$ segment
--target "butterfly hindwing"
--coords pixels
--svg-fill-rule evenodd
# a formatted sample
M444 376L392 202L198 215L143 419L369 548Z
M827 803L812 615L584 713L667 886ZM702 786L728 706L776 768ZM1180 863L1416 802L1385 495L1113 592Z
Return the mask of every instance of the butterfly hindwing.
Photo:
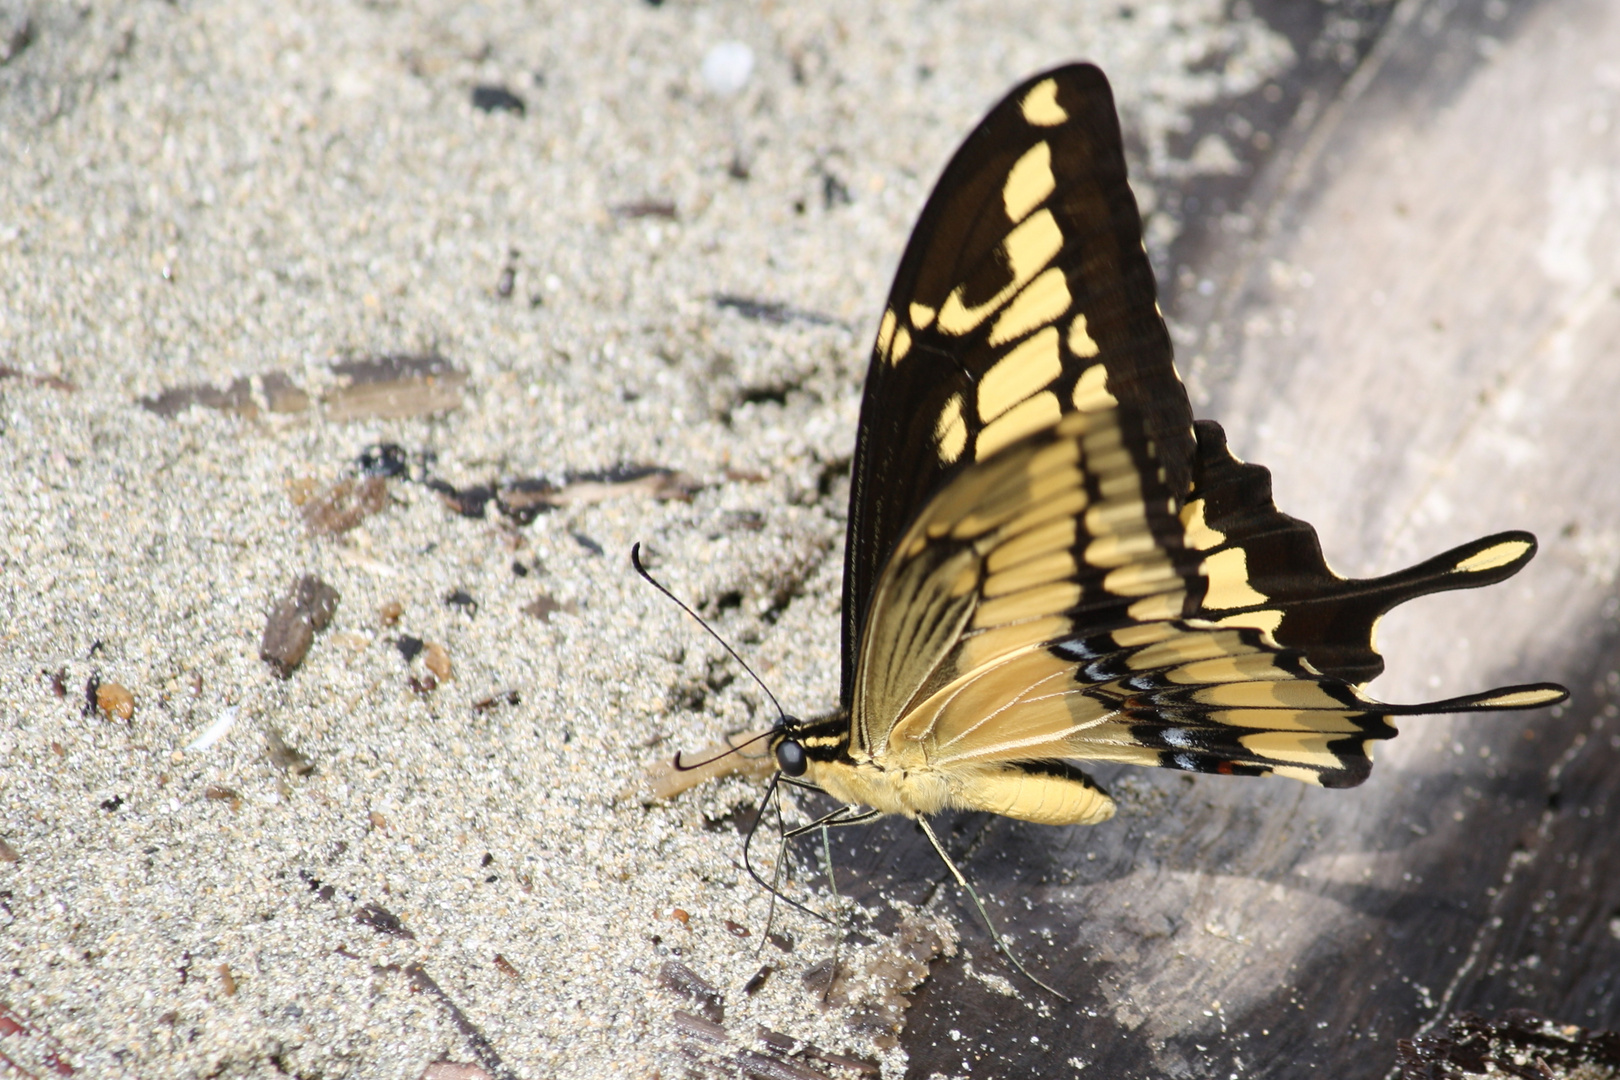
M1317 670L1360 685L1382 673L1384 663L1372 644L1378 618L1397 605L1429 593L1494 584L1518 572L1536 552L1535 538L1525 531L1504 532L1463 545L1403 571L1372 579L1344 579L1329 569L1312 526L1278 511L1272 500L1270 473L1264 467L1239 461L1230 453L1222 427L1211 421L1196 422L1198 450L1193 487L1181 512L1189 543L1203 552L1210 584L1200 616L1223 624L1266 629L1282 645L1301 650Z
M1189 481L1194 450L1190 406L1173 366L1170 340L1155 300L1155 282L1142 245L1140 216L1129 186L1114 101L1103 74L1090 65L1070 65L1030 79L994 108L953 157L919 218L896 275L870 363L853 470L844 600L844 701L850 702L859 637L884 563L903 531L932 495L969 464L1055 423L1066 413L1123 403L1139 418L1172 490L1183 491Z
M1056 425L963 468L922 510L901 538L879 584L862 644L850 729L855 761L869 760L886 776L933 776L923 813L950 804L1048 823L1101 821L1111 805L1098 790L1033 763L1065 759L1105 761L1235 775L1280 775L1335 788L1359 784L1370 771L1369 743L1395 735L1390 716L1525 707L1562 700L1563 688L1537 684L1419 705L1386 705L1312 663L1309 651L1322 643L1302 631L1296 644L1278 639L1269 628L1215 622L1203 617L1212 594L1208 552L1195 546L1140 423L1124 406L1064 415ZM1355 614L1363 597L1404 599L1416 583L1431 592L1437 577L1430 564L1386 579L1395 585L1359 590L1324 568L1303 575L1315 593L1274 600L1286 626L1299 612L1336 604ZM1513 545L1512 534L1459 549L1480 574L1498 573ZM1253 519L1315 543L1309 527L1277 513L1268 498ZM1343 640L1370 653L1370 630L1350 617ZM1256 540L1264 530L1243 531L1223 512L1216 515L1239 539ZM1255 582L1274 588L1275 579L1260 573ZM1455 553L1430 563L1452 566Z

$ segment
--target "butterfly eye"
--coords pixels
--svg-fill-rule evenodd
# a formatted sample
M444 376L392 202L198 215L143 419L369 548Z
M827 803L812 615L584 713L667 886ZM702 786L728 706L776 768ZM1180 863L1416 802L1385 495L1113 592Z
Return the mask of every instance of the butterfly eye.
M807 771L808 761L803 745L791 740L782 742L776 749L778 765L782 773L790 777L800 777Z

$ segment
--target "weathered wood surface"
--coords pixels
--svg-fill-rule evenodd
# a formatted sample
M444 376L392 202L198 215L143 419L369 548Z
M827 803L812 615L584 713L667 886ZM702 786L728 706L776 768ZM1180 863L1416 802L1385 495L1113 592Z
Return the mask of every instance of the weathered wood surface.
M1541 536L1542 554L1517 580L1484 591L1429 599L1386 620L1379 641L1393 662L1373 690L1392 701L1433 698L1531 678L1564 678L1576 696L1559 714L1410 720L1361 789L1331 793L1279 781L1107 773L1123 813L1106 827L1060 831L971 814L945 823L962 864L1032 967L1074 999L1073 1005L1000 995L970 970L1007 973L964 904L958 912L971 962L946 965L921 989L904 1036L914 1075L1028 1076L1066 1060L1097 1076L1387 1076L1397 1041L1456 1011L1528 1007L1590 1028L1620 1024L1620 869L1614 843L1620 726L1616 721L1615 549L1620 540L1620 423L1620 67L1620 10L1603 0L1556 6L1401 4L1353 76L1296 87L1306 108L1249 188L1250 202L1176 272L1171 317L1197 335L1180 347L1202 414L1224 422L1239 453L1274 469L1279 506L1316 524L1330 558L1344 573L1385 572L1495 529L1526 526ZM836 856L850 892L922 899L946 885L926 840L901 821L842 837Z

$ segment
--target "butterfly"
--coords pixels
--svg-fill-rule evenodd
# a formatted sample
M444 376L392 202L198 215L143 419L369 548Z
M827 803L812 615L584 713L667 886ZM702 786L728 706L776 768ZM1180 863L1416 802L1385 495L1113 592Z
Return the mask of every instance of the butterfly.
M1395 735L1394 716L1534 708L1565 700L1565 688L1542 682L1419 704L1383 704L1362 688L1384 668L1372 640L1381 615L1422 594L1498 583L1523 568L1537 548L1528 532L1499 532L1382 578L1344 579L1328 568L1313 527L1275 508L1268 469L1235 458L1218 423L1194 420L1157 299L1110 88L1098 67L1076 63L1035 76L1013 90L973 131L949 163L920 216L897 271L870 358L852 472L842 611L842 691L837 711L807 722L784 716L764 739L780 779L826 791L850 809L825 819L833 825L893 813L920 821L946 809L977 810L1048 825L1097 824L1113 816L1115 803L1077 762L1118 762L1204 773L1287 777L1328 787L1355 786L1370 774L1369 744Z

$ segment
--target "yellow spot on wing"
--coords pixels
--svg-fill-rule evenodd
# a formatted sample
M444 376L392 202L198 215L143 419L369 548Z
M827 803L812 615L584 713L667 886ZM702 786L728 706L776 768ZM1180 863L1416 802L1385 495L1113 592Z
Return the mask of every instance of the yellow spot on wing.
M1099 363L1086 368L1081 374L1075 386L1073 394L1073 404L1075 409L1084 412L1099 411L1116 407L1119 403L1107 388L1107 372L1103 364Z
M1217 610L1252 606L1266 603L1267 597L1253 588L1248 581L1245 550L1234 546L1210 556L1204 562L1204 571L1209 581L1203 607Z
M1477 704L1494 708L1527 708L1551 703L1561 700L1566 696L1565 692L1548 688L1533 689L1502 694L1478 699Z
M911 324L919 330L926 329L932 322L936 314L935 309L923 304L912 302L909 307L909 313Z
M1245 648L1236 633L1180 633L1140 649L1129 657L1128 664L1132 670L1146 670L1180 665L1230 655L1242 651L1254 651Z
M1320 733L1350 734L1362 731L1361 714L1349 711L1260 709L1229 709L1211 713L1208 719L1212 722L1237 727L1270 731L1308 731Z
M1182 636L1184 632L1169 623L1151 622L1135 626L1125 627L1112 632L1111 636L1118 647L1126 649L1155 644Z
M1196 550L1206 550L1218 546L1226 541L1226 535L1208 525L1205 519L1206 503L1202 498L1190 502L1184 507L1180 515L1185 529L1185 541L1188 546Z
M996 322L987 341L992 346L1012 341L1041 326L1057 319L1070 307L1071 299L1064 271L1058 267L1052 267L1034 279L1012 302Z
M1103 584L1106 591L1115 596L1142 597L1179 588L1180 580L1168 558L1159 552L1111 570L1105 577ZM1086 554L1090 562L1090 548Z
M1248 708L1263 708L1278 707L1300 709L1343 709L1344 703L1331 696L1315 683L1303 680L1223 684L1204 688L1196 692L1195 699L1202 704Z
M1020 222L1055 190L1055 180L1051 168L1051 150L1047 143L1041 142L1027 150L1010 171L1003 187L1002 196L1008 219L1013 222Z
M986 569L995 575L1031 559L1038 559L1052 552L1060 552L1068 559L1068 550L1076 542L1076 529L1073 517L1063 517L1018 535L995 548L985 560ZM1070 558L1071 571L1073 566Z
M1076 315L1070 326L1068 341L1071 351L1080 358L1091 358L1100 354L1100 345L1089 335L1086 315L1081 313Z
M935 435L939 456L943 464L952 464L959 458L966 445L967 437L967 429L962 414L962 399L959 393L949 399L936 422Z
M892 309L885 311L881 321L876 343L877 352L881 355L887 357L897 323L895 314Z
M983 595L991 598L1009 594L1050 582L1073 577L1075 570L1073 559L1067 550L1059 550L1022 563L1000 572L990 574L984 581L982 588Z
M1035 126L1049 127L1060 124L1068 120L1069 116L1056 99L1057 85L1055 80L1047 79L1039 83L1028 92L1021 103L1021 111L1026 121Z
M1185 604L1186 594L1184 590L1177 590L1146 597L1132 603L1127 609L1127 613L1130 618L1143 622L1161 622L1179 617Z
M900 326L895 333L893 348L890 358L891 364L897 364L902 361L909 352L912 341L910 333L906 327Z
M982 421L989 422L1052 382L1063 373L1056 328L1050 327L1026 340L996 363L983 377L978 386L978 412Z
M1270 609L1236 614L1217 620L1218 624L1222 626L1241 627L1261 630L1274 635L1283 618L1283 611L1276 609Z
M969 308L963 298L963 286L958 286L947 298L938 315L939 330L956 336L971 331L1002 306L1053 259L1062 248L1062 232L1050 210L1043 210L1033 214L1006 235L1001 246L1013 279L986 303Z
M1495 545L1464 560L1455 565L1453 572L1474 573L1495 569L1508 564L1518 559L1533 546L1529 542L1521 540L1512 540Z
M974 614L973 624L975 628L1002 625L1061 613L1079 604L1081 589L1077 583L1069 581L1058 581L1004 596L981 601Z
M1061 615L999 627L977 630L963 643L960 660L962 670L973 670L1018 650L1053 640L1069 631L1070 625L1068 618Z
M1257 756L1272 760L1334 768L1340 765L1340 758L1329 749L1329 737L1316 733L1271 731L1243 737L1239 742Z
M1286 680L1288 675L1274 666L1272 654L1252 652L1245 655L1210 658L1183 665L1165 674L1172 681L1184 685L1250 681L1260 679L1271 681Z
M1319 786L1321 782L1320 774L1313 770L1296 766L1277 765L1271 768L1271 773L1277 776L1289 778Z
M982 460L1025 436L1056 424L1061 417L1062 411L1056 395L1048 391L1040 393L1024 401L981 430L975 443L975 458Z

